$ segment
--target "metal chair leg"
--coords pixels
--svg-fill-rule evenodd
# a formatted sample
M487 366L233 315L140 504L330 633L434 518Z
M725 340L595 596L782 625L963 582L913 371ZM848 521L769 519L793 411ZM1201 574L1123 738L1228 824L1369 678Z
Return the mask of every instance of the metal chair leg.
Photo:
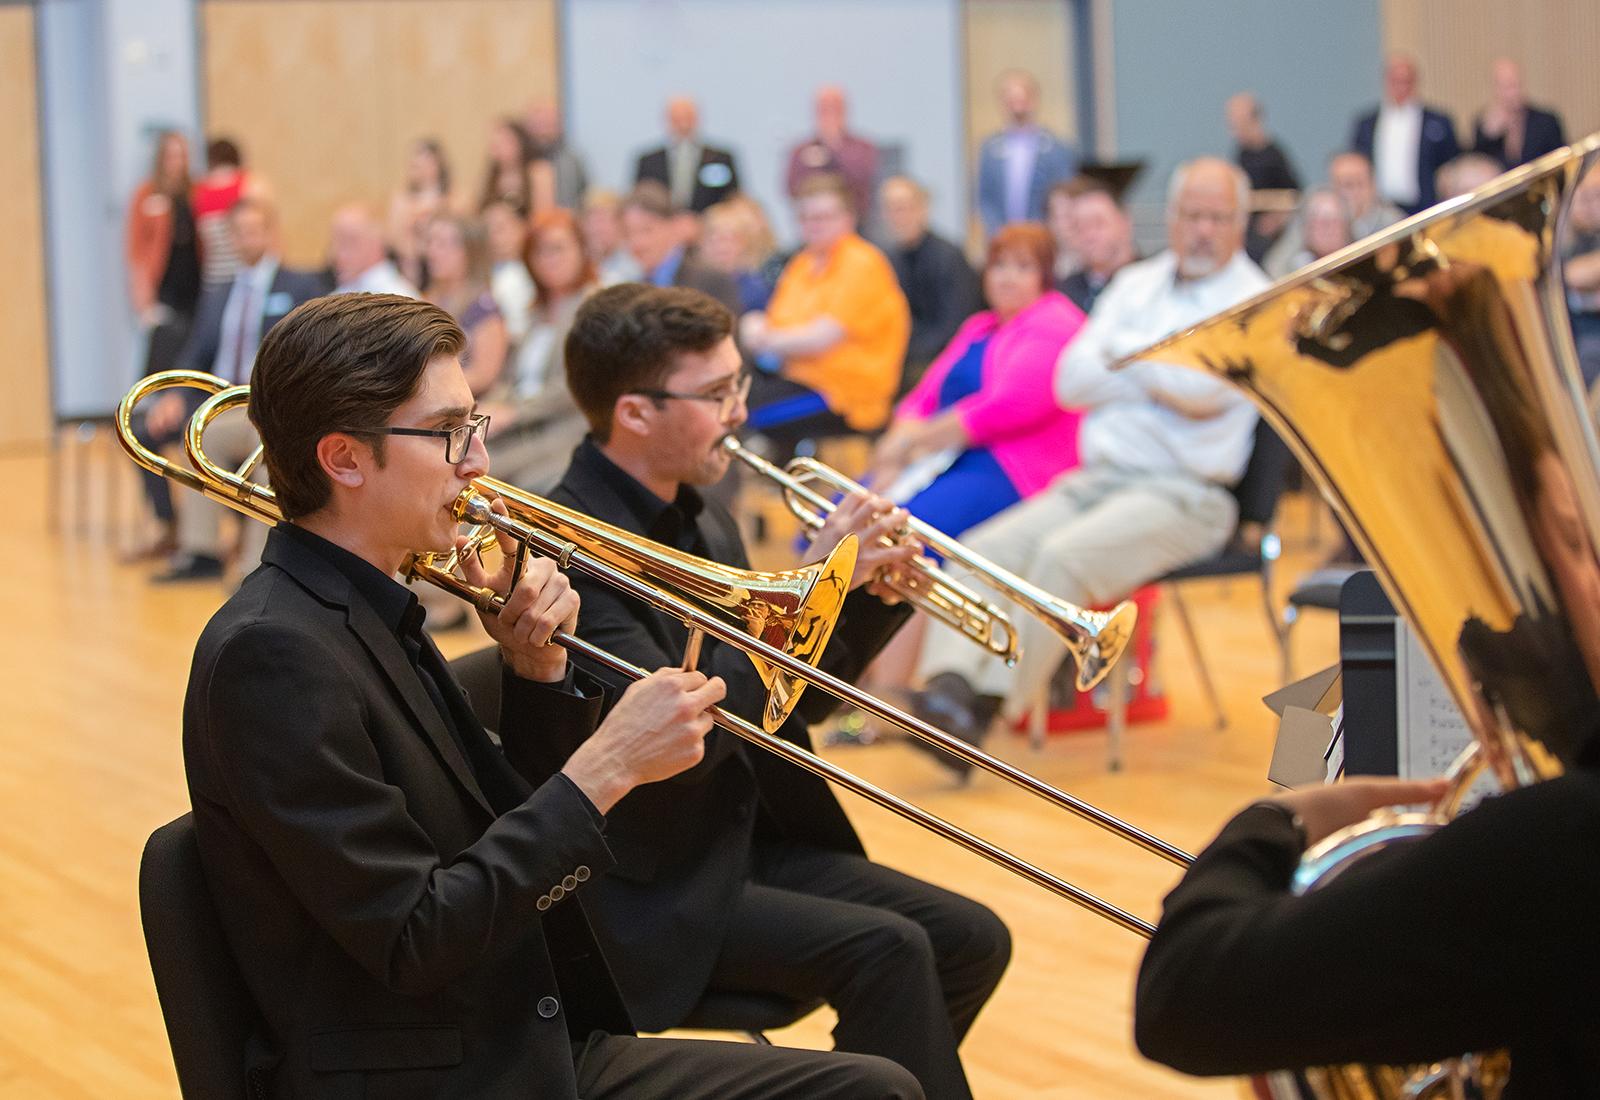
M1108 689L1107 712L1108 756L1107 763L1108 771L1114 773L1122 771L1123 763L1124 735L1127 727L1127 713L1131 692L1131 666L1132 656L1128 656L1118 662L1112 669L1107 680Z
M1168 590L1171 594L1181 628L1196 663L1203 689L1209 701L1215 717L1215 728L1221 730L1226 728L1227 720L1216 689L1200 646L1188 611L1179 591L1179 585L1169 585Z

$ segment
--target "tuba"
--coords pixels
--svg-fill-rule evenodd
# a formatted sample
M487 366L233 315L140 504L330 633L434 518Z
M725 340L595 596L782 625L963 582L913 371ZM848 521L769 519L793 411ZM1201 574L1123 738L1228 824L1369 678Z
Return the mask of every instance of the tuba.
M1246 302L1130 357L1194 366L1229 380L1247 393L1312 474L1437 667L1469 727L1474 741L1450 771L1450 793L1429 813L1382 812L1307 851L1295 880L1296 892L1311 892L1360 860L1433 832L1459 812L1467 786L1483 771L1507 790L1556 777L1588 747L1600 716L1600 449L1573 343L1556 246L1572 189L1600 156L1598 134L1424 212L1300 271ZM1420 1066L1335 1066L1278 1074L1257 1083L1257 1095L1286 1098L1495 1098L1502 1092L1510 1065L1503 1051Z

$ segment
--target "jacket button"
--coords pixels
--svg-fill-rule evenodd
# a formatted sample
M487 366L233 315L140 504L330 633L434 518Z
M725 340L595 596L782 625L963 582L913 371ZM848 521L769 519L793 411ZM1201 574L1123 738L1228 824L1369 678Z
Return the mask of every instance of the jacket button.
M586 865L581 865L574 870L574 876L579 883L588 881L591 876L590 870Z
M574 875L568 875L561 881L561 886L566 892L570 892L576 889L578 882Z
M544 996L538 1002L536 1008L539 1016L546 1019L554 1018L559 1009L559 1005L556 998L549 996Z
M550 888L548 895L552 902L561 900L565 896L565 891L561 885L557 884Z
M551 897L545 895L539 897L536 902L536 908L541 912L548 910L553 903Z

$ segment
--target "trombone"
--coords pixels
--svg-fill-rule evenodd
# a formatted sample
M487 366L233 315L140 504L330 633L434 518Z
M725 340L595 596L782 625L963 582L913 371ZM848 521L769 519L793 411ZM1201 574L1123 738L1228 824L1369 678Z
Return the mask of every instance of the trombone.
M1108 611L1089 611L1056 597L963 546L959 542L914 517L908 520L898 538L914 538L946 560L959 562L981 580L1035 616L1062 640L1077 665L1076 689L1088 691L1104 678L1130 641L1137 621L1137 607L1124 601ZM1012 666L1020 653L1016 630L1003 609L947 575L930 557L920 556L888 582L900 596ZM782 468L756 454L730 434L722 443L731 454L779 486L792 513L812 532L820 528L837 505L812 486L820 483L829 493L846 495L864 491L864 487L832 467L813 458L798 457Z
M498 531L516 542L518 564L530 550L581 570L681 621L690 631L685 663L691 665L706 634L745 652L761 672L770 692L762 727L716 707L713 718L720 727L917 824L1126 929L1149 938L1155 926L773 734L806 685L815 686L1005 778L1056 805L1178 865L1192 863L1190 855L814 667L837 618L854 564L855 541L847 538L827 561L780 574L734 569L678 552L491 478L478 478L456 500L456 518L478 527L467 549L483 545ZM255 519L274 524L282 519L273 490L250 478L261 457L261 447L234 471L221 467L204 452L204 433L213 419L248 402L249 389L198 371L167 371L140 380L120 402L116 418L120 442L136 463ZM132 411L149 394L172 387L198 388L211 394L190 417L184 443L193 470L169 461L145 447L132 432ZM465 599L485 613L497 613L504 600L491 590L471 585L453 572L460 553L413 552L402 565L407 581L424 580ZM552 642L633 680L648 672L570 633L558 631ZM506 516L491 509L495 496L505 503ZM768 639L781 637L795 652Z

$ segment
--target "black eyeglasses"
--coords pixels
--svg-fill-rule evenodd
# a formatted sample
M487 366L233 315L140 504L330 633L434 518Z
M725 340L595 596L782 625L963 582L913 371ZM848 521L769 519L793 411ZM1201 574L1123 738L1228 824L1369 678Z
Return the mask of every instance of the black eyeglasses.
M374 428L339 429L349 434L416 436L442 438L446 440L446 462L454 467L465 460L474 436L486 440L491 417L485 413L471 418L465 423L451 429L432 429L386 426Z
M746 401L752 386L752 374L742 371L733 383L731 389L720 393L686 393L655 389L639 389L628 392L658 400L675 399L718 403L717 413L719 420L726 422L732 419L739 405Z

